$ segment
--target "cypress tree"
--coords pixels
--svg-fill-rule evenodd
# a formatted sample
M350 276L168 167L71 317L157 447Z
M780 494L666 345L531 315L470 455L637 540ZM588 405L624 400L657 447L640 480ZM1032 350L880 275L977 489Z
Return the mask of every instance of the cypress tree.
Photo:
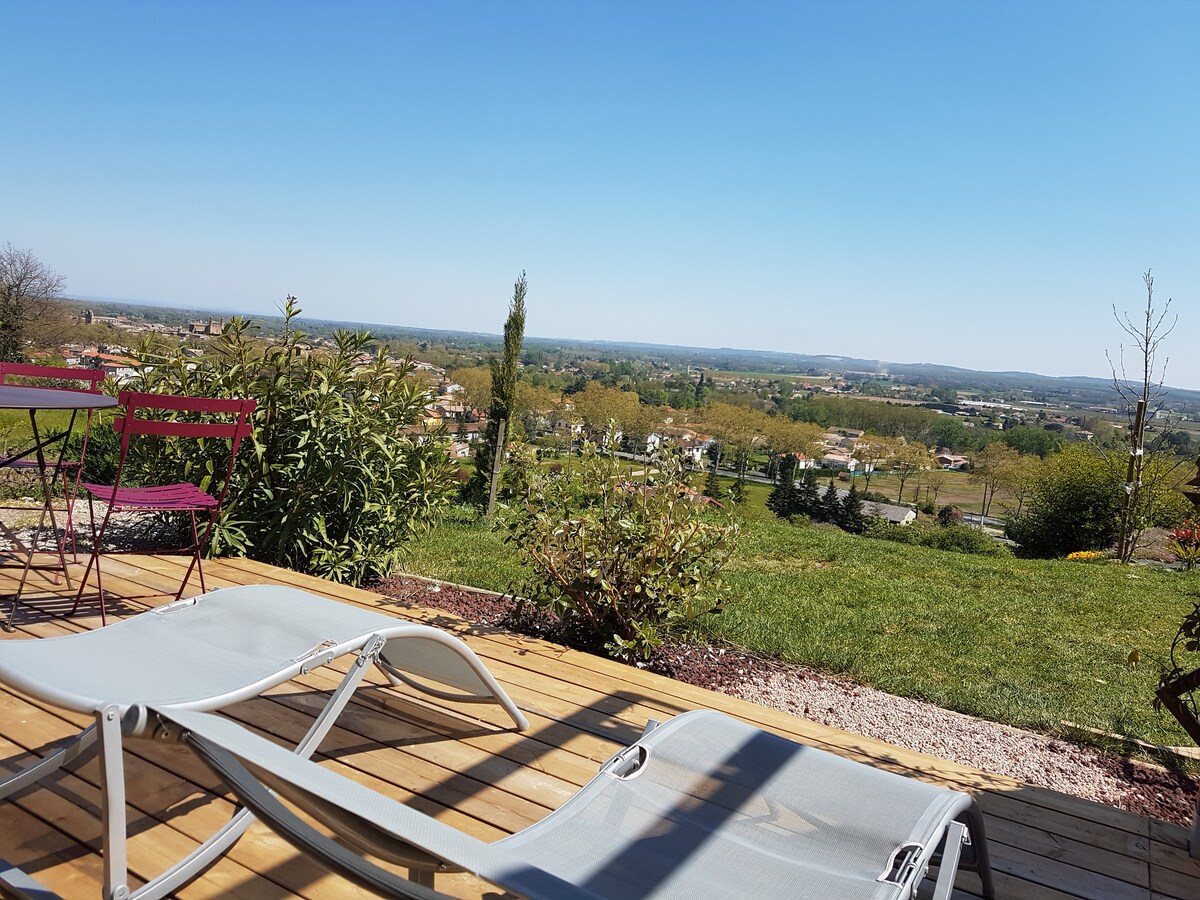
M504 421L506 432L510 424L516 391L525 322L525 297L527 289L526 275L524 270L514 284L513 294L504 328L504 355L491 361L491 404L489 408L486 432L476 455L476 473L469 487L470 498L481 506L485 506L494 490L492 484L496 455L504 453L504 448L499 446L500 423Z
M839 519L840 507L841 506L834 481L831 476L828 485L825 489L820 501L817 518L821 521L837 523Z
M819 495L815 470L811 468L806 468L794 495L792 509L789 515L803 515L813 519L818 518Z
M855 534L861 534L865 528L865 517L863 512L861 496L857 490L856 483L852 481L850 489L846 496L842 498L838 524L846 531Z
M777 458L778 474L778 480L766 501L766 507L778 517L785 518L794 513L796 496L795 477L796 459L794 455L789 454Z
M706 450L709 460L704 481L703 494L713 499L720 499L723 493L723 489L718 475L718 471L722 456L722 446L714 441Z

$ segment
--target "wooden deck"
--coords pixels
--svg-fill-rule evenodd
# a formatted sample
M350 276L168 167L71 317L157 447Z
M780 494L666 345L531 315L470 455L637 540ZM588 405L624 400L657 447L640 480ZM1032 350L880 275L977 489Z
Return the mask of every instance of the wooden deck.
M762 727L863 762L978 794L986 819L999 896L1035 900L1078 898L1200 899L1200 863L1187 856L1184 829L812 723L732 698L533 639L469 626L454 617L254 562L228 559L206 566L209 587L268 582L297 586L323 595L445 627L464 636L531 719L527 733L513 733L499 709L471 707L462 715L394 691L360 691L317 754L329 766L484 839L495 839L540 819L567 799L615 749L637 738L647 718L661 719L698 706L719 709ZM0 803L0 856L67 898L97 896L101 872L97 763L92 758L51 784ZM227 798L213 792L215 779L185 750L134 742L127 754L131 873L148 878L178 859L224 822L232 808ZM254 826L223 859L178 894L183 897L361 897L363 892L316 866L261 826ZM0 689L0 764L13 769L85 725L86 720ZM297 741L341 673L327 668L230 710L242 723L289 741ZM178 557L129 556L105 560L109 592L127 597L169 587L183 572ZM57 619L25 608L18 614L18 633L0 639L57 635L100 626L98 616ZM479 897L489 888L468 875L439 876L437 888L455 896ZM962 872L955 897L962 900L978 895L978 877ZM49 591L32 597L45 608L62 611L64 599ZM145 609L148 601L128 600L114 604L125 615ZM0 597L16 584L7 570L0 572Z

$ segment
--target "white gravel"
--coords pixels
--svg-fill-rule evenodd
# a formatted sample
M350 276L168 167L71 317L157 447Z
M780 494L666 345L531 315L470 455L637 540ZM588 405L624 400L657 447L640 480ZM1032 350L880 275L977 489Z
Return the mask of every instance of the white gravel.
M1121 808L1130 808L1130 801L1140 794L1138 807L1150 799L1144 792L1154 789L1157 800L1177 809L1190 809L1192 801L1182 789L1150 787L1133 776L1140 769L1150 782L1160 781L1156 774L1168 775L1165 770L1038 734L949 711L928 703L900 697L800 666L785 671L751 675L741 686L730 691L740 698L837 728L1037 785Z

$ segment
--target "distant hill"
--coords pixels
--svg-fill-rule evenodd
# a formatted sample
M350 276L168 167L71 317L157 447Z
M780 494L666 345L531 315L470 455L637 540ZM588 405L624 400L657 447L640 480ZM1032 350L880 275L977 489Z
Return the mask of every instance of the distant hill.
M1016 371L988 372L931 363L900 363L852 357L731 348L703 348L629 341L586 340L529 336L525 341L527 348L562 349L609 359L617 357L648 357L673 365L725 371L761 373L765 375L819 375L853 373L879 374L903 383L946 387L991 394L1028 393L1031 400L1079 407L1116 405L1112 380L1087 376L1052 376ZM324 336L340 328L369 329L380 339L426 341L487 350L500 347L503 338L498 334L304 318L305 331ZM181 322L236 314L228 309L190 309L95 298L71 300L101 315L134 314L155 322ZM1200 391L1168 387L1167 409L1200 414ZM268 334L282 326L282 317L258 314L251 316Z

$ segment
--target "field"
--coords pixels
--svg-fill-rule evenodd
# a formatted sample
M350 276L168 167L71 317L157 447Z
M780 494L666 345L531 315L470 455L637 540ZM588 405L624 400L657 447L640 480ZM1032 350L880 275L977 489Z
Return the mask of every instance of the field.
M941 506L952 504L967 512L979 513L982 500L982 488L971 483L967 472L943 471L944 483L938 491L936 505ZM870 478L870 491L882 493L895 503L899 486L899 479L893 474L876 474ZM923 481L914 476L905 483L904 502L912 503L918 500L923 503L934 498ZM994 514L1000 514L1004 497L998 497L993 508ZM865 479L860 476L855 479L860 491L865 489ZM844 483L840 483L842 487L849 487Z
M794 526L776 521L760 506L768 488L755 485L741 517L744 527L739 549L726 572L731 602L725 612L701 622L700 635L778 658L852 676L868 685L1001 722L1063 735L1069 722L1171 746L1188 742L1172 718L1151 708L1158 669L1178 625L1200 591L1200 574L1111 565L966 556L853 536L827 526ZM501 591L518 588L525 573L503 538L466 511L412 548L405 568L415 573ZM1126 660L1136 648L1143 662L1130 669Z

